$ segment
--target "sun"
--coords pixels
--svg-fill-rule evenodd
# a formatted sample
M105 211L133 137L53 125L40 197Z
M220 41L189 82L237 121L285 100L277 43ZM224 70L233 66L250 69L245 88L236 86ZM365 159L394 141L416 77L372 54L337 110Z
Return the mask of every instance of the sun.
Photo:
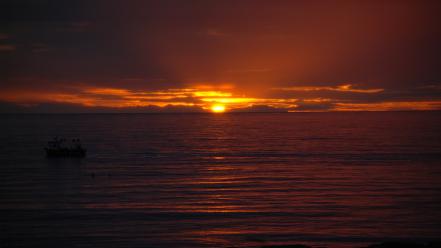
M225 107L224 105L216 104L217 105L212 105L211 107L211 111L215 113L221 113L225 112Z

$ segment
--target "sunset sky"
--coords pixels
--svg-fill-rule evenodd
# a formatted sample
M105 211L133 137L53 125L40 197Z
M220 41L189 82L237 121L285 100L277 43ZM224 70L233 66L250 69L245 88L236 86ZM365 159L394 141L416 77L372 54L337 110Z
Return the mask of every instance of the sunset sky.
M441 110L441 1L360 1L226 0L84 1L9 1L0 2L0 112L196 112L216 110L254 112L383 110Z

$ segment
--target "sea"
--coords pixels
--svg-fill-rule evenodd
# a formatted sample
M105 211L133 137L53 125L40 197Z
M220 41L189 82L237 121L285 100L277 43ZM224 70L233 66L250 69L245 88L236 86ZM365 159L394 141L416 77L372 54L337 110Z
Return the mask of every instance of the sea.
M316 247L363 247L373 243L388 241L406 241L425 242L441 238L441 112L341 112L319 113L235 113L211 114L0 114L0 247L139 247L196 248L257 247L300 244ZM79 138L87 151L87 158L47 158L43 147L56 136L68 139Z

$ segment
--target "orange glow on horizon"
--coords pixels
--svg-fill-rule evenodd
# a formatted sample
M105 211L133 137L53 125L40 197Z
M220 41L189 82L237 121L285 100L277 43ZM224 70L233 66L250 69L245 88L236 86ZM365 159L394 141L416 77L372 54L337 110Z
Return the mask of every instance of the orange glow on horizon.
M236 90L225 90L217 88L204 89L192 88L176 88L156 90L136 90L123 88L91 87L68 88L63 91L43 91L11 90L0 92L0 101L12 103L27 107L32 107L41 104L59 104L78 105L88 108L98 107L123 109L127 108L158 107L190 107L194 111L221 113L230 110L234 111L239 109L246 111L271 111L271 108L283 110L289 112L340 111L384 111L407 110L441 110L441 101L399 101L355 102L336 98L340 95L344 96L348 92L371 94L382 93L383 89L370 88L366 89L355 88L349 84L331 86L317 86L281 88L269 88L268 92L274 95L270 98L266 98L253 95L249 92L245 94ZM305 91L318 91L312 98L301 94ZM338 92L336 96L322 95L321 91L331 91ZM285 92L278 96L273 90ZM287 92L293 92L290 96Z

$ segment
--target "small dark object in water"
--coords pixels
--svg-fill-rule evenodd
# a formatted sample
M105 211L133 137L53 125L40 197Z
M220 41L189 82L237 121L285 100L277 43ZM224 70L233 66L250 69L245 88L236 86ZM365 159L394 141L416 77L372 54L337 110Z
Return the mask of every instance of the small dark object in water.
M47 146L45 149L47 157L85 157L86 155L87 150L82 147L79 139L73 139L72 142L71 146L65 146L66 140L55 137L53 141L49 141Z

